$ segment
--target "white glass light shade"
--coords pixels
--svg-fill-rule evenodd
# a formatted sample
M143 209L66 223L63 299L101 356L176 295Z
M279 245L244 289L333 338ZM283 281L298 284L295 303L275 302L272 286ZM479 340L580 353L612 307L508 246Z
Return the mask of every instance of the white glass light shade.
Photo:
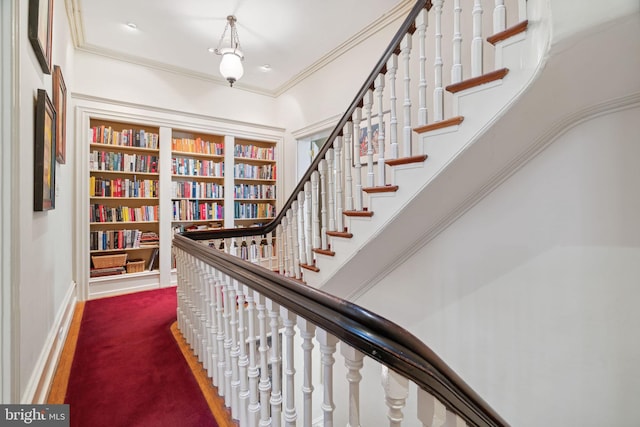
M221 74L231 85L242 77L243 73L242 58L242 54L239 50L227 49L222 49L221 52L222 56L219 69Z

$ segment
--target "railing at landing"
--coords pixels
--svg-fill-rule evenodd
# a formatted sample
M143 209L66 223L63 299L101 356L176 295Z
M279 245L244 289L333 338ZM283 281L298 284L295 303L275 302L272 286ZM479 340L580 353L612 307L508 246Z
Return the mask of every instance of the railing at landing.
M179 326L240 426L312 424L320 412L323 425L332 426L335 417L351 426L360 425L362 408L380 407L381 401L361 401L360 387L365 357L380 364L389 425L399 425L405 418L403 410L412 383L417 386L418 421L426 426L456 425L501 426L508 424L423 343L402 328L355 305L304 285L306 272L319 271L318 255L341 256L333 251L331 239L350 238L349 220L374 215L367 207L367 197L376 193L397 191L395 183L389 183L388 169L399 165L424 162L428 158L417 134L459 125L465 119L457 114L455 93L506 75L499 54L484 48L526 29L524 0L474 0L469 17L463 18L462 1L418 0L274 221L262 227L182 233L173 239L178 272ZM348 397L334 404L334 353L338 344L345 360ZM322 365L322 384L312 384L313 366ZM322 386L322 403L312 406L313 389ZM397 77L402 79L402 108L398 108ZM320 344L320 360L313 360L313 338ZM433 41L433 56L427 57L427 40ZM486 27L492 34L487 43L482 37ZM363 136L377 133L377 143ZM482 13L490 9L488 25ZM520 26L506 27L512 22L520 22ZM434 64L429 74L427 64ZM432 91L426 81L433 81ZM281 340L269 338L282 335Z

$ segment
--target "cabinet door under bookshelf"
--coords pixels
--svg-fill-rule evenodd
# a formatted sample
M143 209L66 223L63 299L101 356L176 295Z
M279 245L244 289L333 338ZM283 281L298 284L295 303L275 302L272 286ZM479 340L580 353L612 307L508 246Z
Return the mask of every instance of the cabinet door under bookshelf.
M236 227L247 227L264 224L268 222L276 216L276 142L261 141L236 138L234 145L234 223Z
M95 119L90 119L89 140L90 152L89 178L90 280L107 277L119 278L123 275L140 274L157 271L159 245L159 128Z
M181 232L185 230L204 230L223 227L224 223L224 184L225 168L224 137L220 136L173 130L172 137L171 161L172 167L172 187L171 191L172 211L172 227L174 232Z

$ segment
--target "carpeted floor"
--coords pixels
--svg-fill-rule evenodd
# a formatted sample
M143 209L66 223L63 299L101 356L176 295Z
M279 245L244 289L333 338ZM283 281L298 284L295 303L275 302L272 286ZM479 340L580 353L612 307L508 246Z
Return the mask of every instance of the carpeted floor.
M71 426L80 427L177 427L196 427L217 426L206 400L170 329L176 318L176 302L175 287L91 301L85 304L64 401L70 404Z

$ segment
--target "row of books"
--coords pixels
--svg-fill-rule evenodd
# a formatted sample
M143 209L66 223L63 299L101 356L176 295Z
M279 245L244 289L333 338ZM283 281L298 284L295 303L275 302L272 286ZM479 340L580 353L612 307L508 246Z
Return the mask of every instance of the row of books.
M275 190L276 189L275 185L269 184L265 185L247 184L239 184L234 186L234 198L241 199L273 199L276 197Z
M250 145L235 145L234 150L234 156L237 157L266 160L275 160L275 151L274 147L267 148Z
M173 202L173 221L206 220L222 220L224 217L224 205L216 202L205 202L185 200L177 200Z
M172 171L173 175L191 176L224 177L224 162L214 162L210 160L204 160L188 158L172 157Z
M151 198L158 197L158 180L141 180L124 178L111 179L107 179L94 176L90 176L90 182L89 186L90 192L90 197L103 197L144 198Z
M129 172L158 173L158 157L154 155L132 154L94 150L90 154L90 171L106 171Z
M90 250L110 250L117 249L140 248L142 233L142 231L135 229L125 229L121 230L106 230L90 231Z
M262 179L275 180L276 178L276 164L260 165L261 166L239 163L234 165L234 178Z
M159 145L159 135L156 133L148 132L143 129L130 129L116 130L109 126L102 125L92 127L89 131L89 141L92 143L99 143L103 144L143 148L158 149Z
M271 218L275 216L276 211L275 206L268 203L254 203L234 202L234 218L239 219Z
M176 151L183 152L203 154L220 155L224 155L224 144L214 142L206 141L199 137L194 139L184 138L172 138L172 151Z
M172 183L172 198L224 198L224 186L216 183L208 182L184 181L180 182L174 180Z
M144 206L133 208L124 206L112 207L105 206L101 204L92 204L90 207L90 222L98 222L102 223L113 222L151 221L158 221L158 205L148 206Z

